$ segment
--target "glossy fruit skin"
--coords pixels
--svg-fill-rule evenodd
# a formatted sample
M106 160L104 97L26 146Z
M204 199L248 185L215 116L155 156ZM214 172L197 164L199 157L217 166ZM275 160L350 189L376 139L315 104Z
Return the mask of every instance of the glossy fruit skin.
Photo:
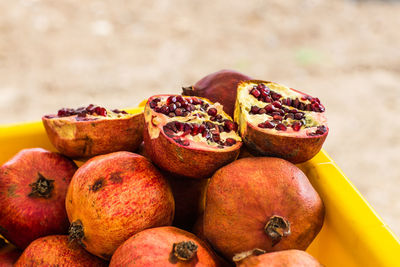
M293 135L289 136L277 133L273 134L258 127L248 122L241 119L241 113L246 112L240 99L237 96L235 107L235 121L239 124L240 134L246 147L253 155L260 156L269 156L282 158L296 164L304 162L314 157L321 149L326 139L329 132L328 127L325 134L313 136L299 136ZM241 89L248 83L254 83L258 84L262 83L266 84L271 83L276 84L270 81L252 80L248 81L239 83L238 88L238 96ZM310 97L309 95L289 87L293 92L301 94L306 97Z
M84 267L88 266L99 267L108 265L106 262L89 253L79 245L74 243L69 243L67 235L53 235L40 238L32 242L24 251L18 260L15 265L16 267L37 266L69 266Z
M261 158L244 158L236 161L218 170L212 177L206 193L206 204L204 216L204 235L216 250L222 253L229 260L237 253L259 248L268 252L289 249L296 249L305 250L316 236L322 227L324 218L324 206L322 200L312 186L303 172L290 162L277 158L259 157ZM291 233L274 244L272 238L266 234L264 228L273 216L280 216L289 222Z
M67 232L69 224L65 208L65 199L69 183L77 168L74 162L57 153L52 152L39 148L23 149L0 168L0 234L20 249L24 249L30 243L39 237L54 234L62 234ZM32 187L30 185L38 180L39 174L50 180L54 180L53 185L54 187L49 198L42 197L29 196L32 191Z
M169 96L167 95L157 95L149 98L144 110L145 124L143 137L144 139L145 151L152 162L162 169L175 175L198 179L205 179L211 177L214 172L219 168L235 160L239 154L243 142L238 142L234 145L228 148L222 150L210 149L193 149L187 146L183 146L171 140L161 129L163 125L162 124L155 126L152 124L153 119L159 116L163 116L151 109L149 104L153 98ZM150 136L151 134L156 128L160 129L157 137Z
M97 155L120 151L135 151L143 140L143 112L135 115L130 114L120 118L110 119L103 119L88 121L76 121L75 116L59 118L52 118L42 117L42 121L48 136L51 142L62 154L75 159L86 159Z
M264 266L273 267L283 267L281 266L290 267L324 267L317 260L305 251L297 250L286 250L282 251L267 253L256 256L249 256L241 261L236 263L236 266L241 267L266 267Z
M79 168L72 180L67 194L66 207L71 225L79 219L83 227L83 239L75 241L82 243L89 252L104 259L110 259L117 247L134 234L147 228L167 225L171 225L174 215L174 199L169 184L160 172L145 157L129 152L115 152L92 158Z
M0 237L0 267L12 267L13 265L17 260L21 254L21 253L22 252L12 245L8 243L4 243L6 242Z
M157 228L147 229L131 237L118 248L114 254L109 265L110 267L119 266L133 267L134 266L146 267L155 266L199 266L197 267L204 266L220 266L217 258L213 251L208 246L208 245L194 235L183 230L173 227L159 227ZM184 241L192 241L198 246L197 251L194 257L186 261L177 259L171 252L173 249L173 244L178 243Z
M251 78L246 75L233 70L224 69L219 71L209 74L198 81L193 87L183 88L183 95L204 97L214 102L219 102L224 106L224 110L229 116L233 117L235 105L236 98L237 88L238 83L242 81L251 80Z

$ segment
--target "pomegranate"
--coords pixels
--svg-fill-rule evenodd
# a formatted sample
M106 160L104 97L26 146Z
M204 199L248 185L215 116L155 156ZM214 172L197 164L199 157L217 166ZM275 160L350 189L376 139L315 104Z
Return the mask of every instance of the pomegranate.
M107 262L100 259L95 256L90 254L77 244L68 242L68 236L64 235L53 235L40 238L32 242L24 251L16 263L14 267L39 266L72 266L76 267L99 266L108 266Z
M237 158L242 144L241 139L237 133L237 124L222 110L222 106L218 103L214 104L205 99L201 99L196 97L183 97L179 95L158 95L149 98L144 111L145 121L144 140L146 153L156 165L163 169L176 175L194 178L208 178L219 168L231 162Z
M143 121L143 113L135 114L128 114L127 112L116 109L110 110L92 104L87 107L83 107L76 109L64 108L59 110L57 114L43 116L42 121L51 142L62 154L74 158L88 158L96 155L109 153L122 150L127 151L132 151L136 150L142 141Z
M233 117L235 103L236 99L237 87L238 83L242 81L250 80L251 78L244 74L231 70L221 70L210 74L204 77L200 80L193 86L187 87L183 87L183 95L188 96L197 96L206 98L214 102L218 102L223 105L223 109L229 116Z
M129 152L115 152L109 154L97 156L89 160L79 168L73 177L67 194L66 207L69 219L71 223L69 230L69 237L71 241L76 241L93 254L105 259L110 259L117 247L134 234L147 228L167 225L171 225L174 215L174 199L168 183L161 173L145 157Z
M269 252L290 249L298 249L305 250L313 240L322 227L324 218L324 206L322 200L312 186L304 173L293 164L280 158L256 157L252 158L242 158L220 169L213 175L207 188L203 227L204 235L214 248L223 254L227 259L231 259L234 254L250 250L254 248L259 248Z
M328 134L327 120L325 116L325 107L321 104L319 99L300 92L291 88L271 82L251 80L251 81L241 82L238 86L238 92L235 113L235 120L239 123L240 133L248 149L253 153L259 155L271 156L283 158L294 163L300 163L309 160L319 152Z
M39 148L22 150L0 168L0 234L19 248L23 249L33 241L39 237L54 234L59 234L66 233L68 229L68 220L65 208L65 199L69 183L77 168L74 162L57 153L52 152Z
M117 266L138 266L142 267L151 266L209 266L219 266L218 259L211 249L201 240L194 235L183 230L173 227L160 227L145 230L131 237L117 249L112 258L110 263L110 267Z
M233 258L234 263L235 261L237 267L261 267L265 266L274 267L283 267L281 266L290 267L322 267L323 265L319 263L316 259L306 252L299 250L289 250L267 253L260 249L253 249L253 250L237 254Z
M0 237L0 267L12 267L19 257L21 253L21 252L12 245L7 243Z

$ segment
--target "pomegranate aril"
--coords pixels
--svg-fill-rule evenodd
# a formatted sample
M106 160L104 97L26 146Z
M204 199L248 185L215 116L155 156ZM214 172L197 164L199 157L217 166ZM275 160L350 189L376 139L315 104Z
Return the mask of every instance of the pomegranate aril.
M258 127L263 128L268 128L270 129L275 127L275 123L274 123L270 121L266 121L266 122L259 124Z
M289 98L287 98L285 102L286 102L286 105L291 106L292 102L293 101Z
M179 102L176 102L175 104L177 108L179 108L183 105Z
M305 110L308 111L312 111L312 105L310 104L308 104L305 106Z
M295 119L298 120L302 119L304 114L302 113L295 113L294 116Z
M271 113L271 112L275 111L275 109L273 105L271 104L269 104L265 106L264 109L265 109L267 113Z
M320 135L324 134L327 130L325 126L321 125L323 126L318 126L316 132L316 134Z
M169 107L165 105L163 105L160 109L160 113L162 113L166 115L169 114Z
M289 112L294 114L299 112L298 111L297 109L296 109L291 109Z
M203 103L204 102L200 99L196 98L192 98L192 101L194 105L198 105Z
M279 100L281 97L281 95L277 93L273 92L272 94L271 92L271 96L273 100Z
M220 135L218 134L213 134L212 138L214 142L219 142L220 140Z
M217 109L215 108L210 108L209 110L208 108L207 114L211 116L216 116L217 114Z
M194 105L192 104L188 104L186 108L186 110L190 112L190 111L194 111L196 109Z
M202 123L199 127L199 133L204 133L206 129L206 126L203 124Z
M294 122L291 127L292 127L294 131L299 131L301 128L301 123L297 122Z
M178 121L175 121L175 126L178 132L179 131L184 131L184 124Z
M168 106L169 107L169 111L172 112L174 112L176 109L176 105L173 103Z
M260 90L260 92L263 98L265 98L269 96L269 92L268 92L264 90Z
M199 125L198 124L194 124L192 125L193 127L191 131L191 135L194 136L198 134L199 132Z
M265 84L261 83L259 83L256 87L257 89L262 90L268 89L269 90L266 86Z
M259 110L260 110L260 108L256 106L252 106L250 112L250 114L258 114Z
M206 122L206 128L211 129L213 129L215 127L213 123L209 122Z
M178 116L182 116L183 115L183 111L182 108L178 108L175 110L175 114Z
M238 127L237 123L229 120L225 120L224 126L227 133L228 132L233 131L237 131Z
M270 103L272 103L274 101L268 96L263 98L263 102Z
M281 120L283 119L281 115L273 115L273 119L276 120L282 121Z
M163 128L165 134L169 137L175 136L174 135L174 131L169 128L165 126Z
M254 97L258 98L260 95L261 94L259 90L254 88L254 89L251 90L250 95L251 93Z
M301 110L305 110L305 104L301 102L300 103L298 108Z
M266 109L262 108L260 110L259 108L258 114L263 114L267 113Z
M157 101L156 103L153 99L149 104L151 108L153 108L154 109L157 105Z
M294 119L294 114L293 113L289 113L285 115L285 119L289 119L287 118L291 119Z
M272 104L273 106L277 108L281 108L282 106L280 102L278 101L274 101Z
M189 146L190 142L189 144L189 140L182 140L181 138L177 137L178 138L173 138L174 141L179 144L183 146Z
M172 118L173 117L175 117L175 113L171 112L167 115Z
M175 103L177 101L176 96L171 96L167 98L166 104L169 105L172 103Z
M177 97L176 95L176 101L181 103L182 105L185 101L184 98L182 96L178 95Z
M287 130L287 127L283 124L282 123L278 123L275 127L276 130L285 131Z
M298 108L300 102L298 98L297 98L293 101L292 105L293 107Z
M234 146L232 145L236 144L236 140L232 138L227 138L225 142L225 145L228 146Z

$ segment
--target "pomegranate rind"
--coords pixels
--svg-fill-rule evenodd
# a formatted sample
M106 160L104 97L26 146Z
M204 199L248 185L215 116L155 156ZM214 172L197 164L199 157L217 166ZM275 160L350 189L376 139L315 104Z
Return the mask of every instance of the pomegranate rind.
M282 251L267 253L256 256L257 255L251 255L238 262L236 262L236 266L241 267L261 267L265 266L274 267L280 267L284 266L287 267L324 267L316 259L305 251L297 250L285 250Z
M319 116L321 119L321 125L326 126L326 132L320 135L308 136L305 132L283 131L277 131L273 129L260 128L256 125L249 122L244 114L249 112L245 108L246 104L240 98L240 92L247 89L248 84L260 84L258 83L271 84L284 88L305 96L310 96L292 88L288 88L282 85L267 81L251 80L250 81L242 82L238 84L238 95L235 107L235 120L239 125L239 131L243 141L250 152L257 156L269 156L282 158L294 163L301 163L311 159L320 151L327 137L329 130L327 126L326 119L322 112Z
M322 200L312 186L304 173L293 164L285 160L278 158L258 157L254 158L242 158L220 169L213 175L207 188L203 230L206 238L216 250L222 253L227 259L231 259L236 254L241 252L259 248L268 252L290 249L296 249L305 250L322 228L325 210ZM265 232L264 227L273 215L282 217L290 223L290 235L284 237L275 245L273 241Z
M213 102L218 102L222 104L224 110L229 116L233 117L234 113L235 104L237 91L236 90L238 84L242 81L251 80L251 78L246 75L233 70L225 69L218 71L207 75L194 84L194 86L187 88L183 88L183 92L182 95L203 97L208 99Z
M147 228L171 225L174 215L174 200L170 186L165 178L147 158L131 152L116 152L94 157L81 166L73 177L68 190L66 201L66 209L70 223L80 220L84 231L84 238L80 241L89 252L97 256L108 260L117 248L132 235Z
M67 117L53 118L42 117L42 121L48 136L51 142L59 152L67 156L76 159L83 158L87 158L98 155L119 151L135 151L143 140L143 112L136 114L128 114L120 117L111 119L103 119L102 116L97 116L98 120L82 121L76 121L76 115Z
M68 266L85 267L90 266L97 267L108 266L107 262L100 259L95 256L90 254L80 246L73 243L69 243L67 235L53 235L40 238L32 242L24 251L14 266L18 267L35 266Z
M212 147L205 149L201 147L191 148L191 146L182 146L174 141L164 133L163 128L167 120L165 115L158 113L151 109L149 104L152 99L159 97L167 97L172 95L158 95L150 97L144 109L145 124L143 138L144 138L145 150L152 162L162 169L179 176L183 176L191 178L210 178L214 172L221 167L235 160L239 155L242 142L240 141L233 145L222 148ZM160 123L154 126L152 119L160 117ZM210 103L206 98L198 98ZM231 119L226 113L227 119Z
M69 183L77 169L76 163L58 153L48 151L41 148L23 149L16 154L13 158L0 167L0 233L9 241L20 249L24 249L34 240L42 236L54 234L62 234L67 232L69 223L65 209L65 200ZM31 184L35 183L39 178L39 174L46 178L53 181L53 188L48 198L29 196L32 191Z
M151 266L205 266L219 266L218 259L214 252L210 249L206 243L194 235L183 230L173 227L159 227L157 228L147 229L131 237L118 248L112 257L109 267L118 266L124 266L131 267L138 266L142 267ZM175 258L171 253L173 245L183 241L193 241L198 247L195 256L191 259L184 261Z
M12 267L13 265L21 255L21 251L12 245L8 243L4 243L6 241L0 240L0 267ZM1 236L0 239L2 239ZM2 245L3 242L4 244Z

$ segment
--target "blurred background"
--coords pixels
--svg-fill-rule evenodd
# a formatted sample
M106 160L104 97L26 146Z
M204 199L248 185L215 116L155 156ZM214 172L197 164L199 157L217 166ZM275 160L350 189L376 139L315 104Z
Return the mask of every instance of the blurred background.
M153 94L181 92L181 87L190 85L209 73L225 68L234 69L256 78L275 81L319 97L327 109L330 128L330 132L324 147L360 191L395 232L400 236L400 203L398 194L400 183L400 118L400 1L305 0L277 1L202 1L198 0L88 1L69 0L47 1L14 1L0 0L0 115L0 124L39 120L43 114L54 113L61 107L77 107L93 103L112 108L132 107Z

